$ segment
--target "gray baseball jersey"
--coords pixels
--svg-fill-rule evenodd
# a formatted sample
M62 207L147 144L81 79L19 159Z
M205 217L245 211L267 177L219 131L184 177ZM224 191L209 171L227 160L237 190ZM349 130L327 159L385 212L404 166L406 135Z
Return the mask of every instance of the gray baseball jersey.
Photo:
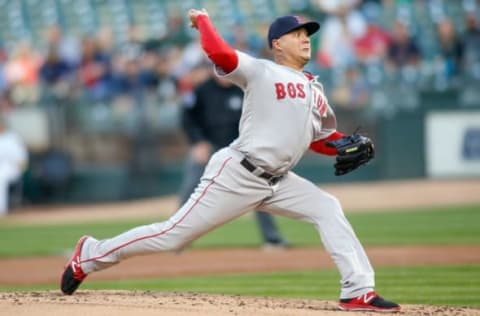
M312 183L290 171L297 163L312 141L326 137L335 131L335 117L319 83L313 78L309 78L304 74L266 60L258 60L238 51L239 61L237 68L226 76L241 87L244 91L244 104L240 127L240 135L230 146L215 153L211 158L199 184L187 202L166 221L138 227L109 239L99 240L89 237L83 245L80 257L81 268L87 274L110 266L126 258L136 255L178 249L218 226L255 209L260 209L312 223L318 231L326 249L339 269L342 279L341 298L350 298L365 294L374 288L374 272L362 247L345 217L338 200ZM278 176L274 182L261 176L267 171Z
M310 79L303 73L267 60L257 59L238 51L239 65L237 69L225 76L243 89L245 93L243 111L239 126L240 132L238 138L231 146L244 154L258 166L273 174L283 174L295 166L313 141L327 137L336 130L336 122L334 114L324 94L322 85L314 77Z

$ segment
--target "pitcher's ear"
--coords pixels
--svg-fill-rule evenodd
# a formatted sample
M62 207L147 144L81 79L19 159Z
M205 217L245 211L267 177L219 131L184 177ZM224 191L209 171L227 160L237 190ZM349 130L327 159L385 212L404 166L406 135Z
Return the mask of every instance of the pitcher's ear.
M277 49L281 47L279 47L279 43L278 39L273 39L272 42L272 49Z

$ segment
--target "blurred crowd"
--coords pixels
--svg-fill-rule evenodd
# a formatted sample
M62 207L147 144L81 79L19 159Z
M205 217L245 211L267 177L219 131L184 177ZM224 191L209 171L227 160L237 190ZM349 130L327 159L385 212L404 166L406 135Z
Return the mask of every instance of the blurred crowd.
M112 31L107 25L95 33L75 37L62 33L62 29L54 24L45 30L41 47L33 46L29 42L20 40L13 48L0 50L0 112L6 112L17 106L76 101L91 105L99 104L112 106L122 113L128 113L136 106L150 102L158 104L179 105L184 98L189 98L193 87L208 77L208 64L181 11L169 17L167 33L155 38L145 38L140 28L130 25L125 41L117 42ZM454 87L463 75L473 80L480 80L480 31L477 20L478 4L474 1L458 1L464 25L456 25L444 8L445 1L407 1L313 0L311 4L312 12L306 12L310 18L322 19L322 26L319 37L314 42L313 59L309 69L320 74L327 87L334 104L350 107L361 107L370 103L372 89L393 80L398 80L418 86L419 81L427 79L434 89L445 89ZM220 30L232 45L251 54L268 58L264 34L259 34L248 26L237 23L227 30ZM435 29L431 35L424 21L415 20L416 10L425 10L424 15ZM388 17L388 12L393 12L392 18Z
M107 115L120 122L124 122L127 130L133 130L150 122L152 126L168 129L177 126L178 107L191 101L193 88L208 78L211 66L202 52L195 33L190 30L183 11L179 10L169 14L166 31L156 36L147 37L139 26L131 24L120 42L108 25L102 26L98 31L75 36L66 33L57 25L52 25L43 30L40 46L21 40L0 50L0 113L7 113L15 108L36 105L53 105L87 111L94 109L94 119ZM422 88L444 90L480 83L480 31L478 21L479 3L474 0L451 1L433 0L412 1L404 0L310 0L306 10L298 13L323 22L319 36L313 38L313 58L307 69L320 75L333 104L348 109L368 107L378 111L399 101L411 107L419 106L414 95ZM219 30L232 46L254 55L269 58L264 31L268 21L260 21L258 26L246 25L239 19L228 28ZM74 128L77 121L65 123L67 127Z
M372 104L372 97L375 90L386 92L391 91L393 95L383 95L382 101L386 99L398 99L392 90L402 90L398 96L407 107L409 102L403 96L413 95L421 89L442 91L460 87L466 81L476 81L477 86L480 79L480 31L477 20L478 4L473 1L362 1L353 0L337 1L320 0L316 2L319 9L327 14L321 30L320 39L315 61L320 68L331 69L331 97L335 104L353 108ZM419 105L414 99L412 107Z

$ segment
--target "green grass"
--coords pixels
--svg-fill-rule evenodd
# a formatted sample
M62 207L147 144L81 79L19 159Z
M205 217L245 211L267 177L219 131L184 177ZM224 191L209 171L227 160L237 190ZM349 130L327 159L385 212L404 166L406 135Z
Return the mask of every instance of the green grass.
M398 211L383 213L352 214L348 217L361 241L365 246L382 245L409 245L480 244L480 206L470 206L466 207L453 207L435 211L427 209ZM116 221L92 223L41 225L34 225L10 224L5 221L0 221L0 257L47 255L59 254L66 250L71 249L80 236L86 234L92 235L98 238L106 238L117 234L136 226L153 222L153 221ZM258 247L261 242L254 216L247 216L234 221L204 236L193 244L193 247L203 248L222 247ZM320 245L318 234L312 225L284 218L277 217L278 223L282 232L294 246L316 246Z
M374 214L361 214L349 216L352 224L363 243L371 245L417 245L421 244L430 245L478 244L480 244L480 205L475 206L461 207L453 207L445 208L440 211L431 209L400 211L388 213Z
M172 292L190 292L255 296L265 296L291 298L307 298L327 300L334 300L338 298L339 285L338 281L339 276L335 269L324 271L314 271L220 276L202 277L174 278L139 280L128 280L109 282L86 282L81 289L101 289L146 290ZM381 268L376 269L376 290L384 296L403 304L420 304L480 307L480 281L480 264L471 266L445 266L423 267ZM57 289L57 284L44 286L30 287L0 287L0 291Z
M480 205L475 206L442 208L441 210L424 209L414 210L399 210L394 212L347 215L364 246L386 245L480 245ZM297 298L337 299L339 288L339 276L336 270L201 277L173 278L103 282L86 282L81 289L112 289L195 292ZM377 290L383 295L404 304L423 304L480 307L480 264L469 266L445 266L382 268L376 268ZM88 233L102 239L114 235L133 227L154 221L116 221L91 223L34 225L13 224L0 220L0 257L43 255L57 254L73 247L79 236ZM208 234L194 243L193 247L199 248L226 247L258 247L261 242L254 216L243 217ZM294 246L319 246L320 242L318 235L312 225L283 218L277 218L281 231ZM57 284L40 286L14 287L0 286L0 291L57 289Z
M439 210L430 209L408 210L400 210L393 212L368 213L360 214L351 214L347 216L354 229L362 243L367 246L378 245L439 245L480 244L480 205L470 206L446 208ZM226 244L233 246L237 243L245 242L254 243L253 237L257 237L256 241L259 242L256 223L244 222L231 223L231 226L221 228L201 238L195 245L203 247L220 247ZM294 245L309 246L319 245L320 241L317 232L312 225L301 222L283 218L278 218L278 222L282 232Z

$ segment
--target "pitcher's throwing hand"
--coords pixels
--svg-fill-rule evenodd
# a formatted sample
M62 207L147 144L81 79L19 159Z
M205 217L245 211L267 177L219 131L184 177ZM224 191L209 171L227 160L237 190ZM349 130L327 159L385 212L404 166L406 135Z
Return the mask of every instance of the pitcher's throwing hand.
M206 9L204 7L202 10L192 9L190 9L188 13L190 21L190 26L193 28L198 29L197 22L197 17L200 15L204 15L208 16L208 13Z

